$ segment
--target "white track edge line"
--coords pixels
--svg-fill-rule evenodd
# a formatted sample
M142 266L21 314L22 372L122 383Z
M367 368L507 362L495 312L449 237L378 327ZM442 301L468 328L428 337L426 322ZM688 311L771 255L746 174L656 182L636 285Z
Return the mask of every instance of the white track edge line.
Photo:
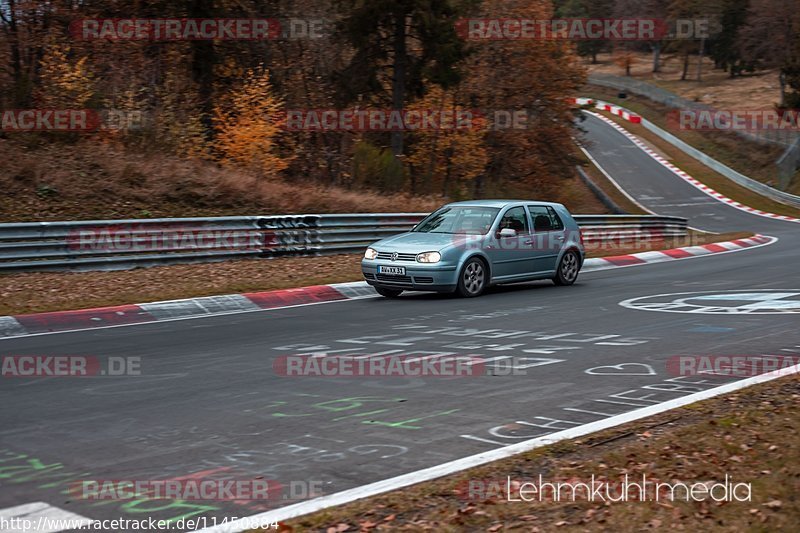
M492 450L384 480L255 515L225 524L200 530L207 533L237 533L251 528L256 523L274 523L305 515L334 506L351 502L439 478L565 440L572 439L682 407L693 403L776 379L783 376L800 372L800 364L787 368L733 382L717 387L618 415L512 445Z
M608 173L584 147L579 145L579 149L583 152L590 161L606 178L613 186L635 205L646 212L656 216L658 214L642 204L630 194L622 188L618 182Z

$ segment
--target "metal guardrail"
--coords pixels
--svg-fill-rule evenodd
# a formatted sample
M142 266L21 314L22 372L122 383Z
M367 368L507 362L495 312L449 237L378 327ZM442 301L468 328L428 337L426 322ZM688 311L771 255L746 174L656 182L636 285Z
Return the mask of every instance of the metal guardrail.
M426 215L422 213L386 213L382 214L345 214L114 220L19 223L0 224L0 272L64 270L116 270L179 263L224 261L233 259L320 255L360 252L376 240L408 231ZM686 236L687 220L674 217L624 215L577 215L586 242L647 240L653 238Z

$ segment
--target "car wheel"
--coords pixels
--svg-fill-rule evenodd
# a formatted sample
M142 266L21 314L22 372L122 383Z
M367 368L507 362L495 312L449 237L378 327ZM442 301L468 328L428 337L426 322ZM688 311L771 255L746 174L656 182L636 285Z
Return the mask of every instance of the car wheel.
M475 297L480 295L486 289L488 273L487 269L483 261L477 258L473 258L468 260L464 266L460 275L457 287L457 292L464 297Z
M380 295L389 298L395 298L399 296L403 291L403 290L392 289L379 287L375 287L376 292Z
M555 284L561 286L566 286L574 284L577 279L579 271L579 266L580 262L577 253L573 251L568 251L563 256L558 267L556 274L553 279Z

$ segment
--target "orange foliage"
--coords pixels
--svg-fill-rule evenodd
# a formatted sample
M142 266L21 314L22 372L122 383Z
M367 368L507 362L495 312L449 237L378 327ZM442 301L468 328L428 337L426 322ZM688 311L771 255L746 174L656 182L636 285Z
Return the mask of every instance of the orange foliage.
M243 166L257 171L263 176L273 178L288 167L291 158L280 153L279 141L285 124L284 102L275 92L270 81L270 72L262 67L247 70L243 85L232 92L228 105L215 107L215 112L217 135L215 146L223 163Z

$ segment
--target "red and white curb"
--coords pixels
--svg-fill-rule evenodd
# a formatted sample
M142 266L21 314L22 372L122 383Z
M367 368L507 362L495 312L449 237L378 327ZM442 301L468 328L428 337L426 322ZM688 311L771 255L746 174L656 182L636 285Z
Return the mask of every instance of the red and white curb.
M178 320L310 305L376 296L375 291L364 282L354 282L251 293L215 296L70 311L62 311L0 317L0 339L21 336L124 326L162 321Z
M581 272L589 272L597 270L666 262L716 254L733 252L768 245L778 241L776 237L756 235L751 238L701 245L658 251L651 251L619 256L586 259Z
M735 208L758 216L791 222L800 223L799 218L762 211L745 205L726 196L709 187L668 161L651 149L636 136L626 130L614 121L602 115L589 111L586 112L607 123L630 140L638 147L662 165L671 171L679 177L711 197L719 201Z
M101 328L109 328L164 321L169 321L288 308L357 299L378 297L374 289L364 282L354 282L261 292L214 296L70 311L62 311L10 316L0 316L0 339ZM760 235L751 238L661 251L644 252L628 255L586 259L581 272L588 272L685 259L713 254L734 252L775 243L777 238Z
M569 99L570 102L579 106L585 106L594 104L596 109L609 112L614 115L619 116L628 121L634 123L641 123L642 119L641 116L626 109L609 103L589 98L584 98L573 98Z

